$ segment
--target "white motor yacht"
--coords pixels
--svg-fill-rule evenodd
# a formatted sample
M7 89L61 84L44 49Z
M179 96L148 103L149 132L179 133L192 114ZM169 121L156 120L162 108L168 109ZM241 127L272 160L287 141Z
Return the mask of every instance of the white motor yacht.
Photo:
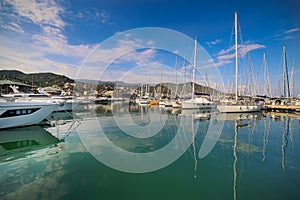
M195 98L187 100L182 102L181 107L182 105L182 109L207 109L214 108L216 107L215 103L211 101L204 97L195 97Z
M58 106L59 105L54 103L32 102L0 102L0 129L7 128L23 126L31 125L40 123L42 120L49 116L52 112L56 110Z
M51 97L46 94L42 89L38 89L37 93L29 93L19 92L18 87L14 86L11 85L10 87L13 91L13 93L7 94L3 94L1 95L10 101L19 102L36 102L55 103L59 105L55 111L71 111L80 104L81 101L77 101L73 96L53 96Z

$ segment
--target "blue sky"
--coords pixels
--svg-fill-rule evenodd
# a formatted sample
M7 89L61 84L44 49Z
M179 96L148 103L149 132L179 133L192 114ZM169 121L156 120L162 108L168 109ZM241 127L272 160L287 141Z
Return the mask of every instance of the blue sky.
M146 44L151 46L155 39L151 40L151 33L143 39L132 36L128 30L145 27L159 27L173 30L192 38L197 37L199 49L201 45L208 55L207 61L214 61L215 65L222 77L225 85L230 85L228 79L234 72L234 60L230 49L233 44L231 40L234 16L234 11L238 12L243 44L240 48L240 87L246 85L249 64L247 60L247 55L250 51L254 74L254 83L257 79L257 90L261 94L263 75L263 53L266 52L273 93L276 94L278 81L282 90L282 46L286 45L289 72L291 69L291 62L295 61L295 94L300 94L300 6L297 0L268 0L264 1L252 0L221 0L202 1L156 0L109 0L105 1L79 0L47 0L43 1L29 0L0 0L0 46L1 50L0 61L1 69L16 69L27 73L36 72L52 72L66 75L72 78L79 78L100 79L98 72L102 70L109 60L113 62L110 69L102 79L111 80L117 80L125 74L134 81L145 83L149 72L152 83L160 80L160 70L164 71L164 80L174 80L174 71L175 59L177 51L169 52L151 49L135 50ZM103 49L102 43L115 37L119 40L114 45ZM180 55L187 54L187 59L192 63L192 51L193 47L192 42L187 51ZM178 58L178 64L179 72L183 73L183 58ZM208 71L211 86L217 87L216 82ZM92 60L98 64L92 69L87 64ZM101 57L93 60L95 54ZM138 73L138 65L143 72ZM126 55L119 54L127 51Z

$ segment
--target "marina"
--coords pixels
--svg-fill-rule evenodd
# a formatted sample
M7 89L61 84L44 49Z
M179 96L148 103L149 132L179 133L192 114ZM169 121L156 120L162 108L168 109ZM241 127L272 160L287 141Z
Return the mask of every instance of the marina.
M102 1L39 0L21 1L2 0L0 8L0 47L1 51L0 66L0 200L78 199L131 200L257 200L300 200L300 168L300 59L299 55L300 33L300 5L296 0L276 1L210 1L198 0L148 1L124 0Z

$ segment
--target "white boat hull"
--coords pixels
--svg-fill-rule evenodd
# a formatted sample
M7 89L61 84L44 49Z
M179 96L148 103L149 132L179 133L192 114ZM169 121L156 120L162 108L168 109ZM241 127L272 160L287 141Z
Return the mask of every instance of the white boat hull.
M223 113L235 113L252 112L256 112L261 110L262 109L262 105L218 105L217 108L217 110Z
M173 105L171 101L166 101L165 103L165 107L172 107L172 105Z
M172 107L175 108L181 108L182 107L181 104L182 103L180 103L176 101L177 102L172 102Z
M209 104L196 103L188 102L188 103L187 102L183 103L181 105L182 110L183 109L210 109L215 108L215 105L211 104Z
M199 98L195 98L197 99L193 99L187 100L182 102L181 105L182 109L208 109L215 108L215 104L213 102L206 100L208 99Z
M216 107L215 103L203 97L198 97L194 99L190 99L182 102L181 105L182 109L211 109Z
M165 101L160 101L159 104L159 106L165 106Z
M149 99L145 100L146 99L140 99L139 101L139 105L146 105L150 104L150 100Z
M57 109L58 105L53 103L41 103L23 102L17 103L19 102L8 102L6 103L0 103L0 129L7 128L23 126L31 125L40 123L41 121L47 117L54 111Z

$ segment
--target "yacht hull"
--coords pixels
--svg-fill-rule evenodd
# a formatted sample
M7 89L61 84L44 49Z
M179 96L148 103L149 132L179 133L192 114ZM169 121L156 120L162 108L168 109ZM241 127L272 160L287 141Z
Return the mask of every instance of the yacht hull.
M40 123L41 121L47 117L54 111L57 109L58 105L53 103L40 103L24 102L20 103L14 102L9 102L5 103L0 103L0 129L15 127L31 125Z
M215 105L211 104L194 103L189 103L191 102L187 103L182 103L181 106L182 109L210 109L215 108Z

